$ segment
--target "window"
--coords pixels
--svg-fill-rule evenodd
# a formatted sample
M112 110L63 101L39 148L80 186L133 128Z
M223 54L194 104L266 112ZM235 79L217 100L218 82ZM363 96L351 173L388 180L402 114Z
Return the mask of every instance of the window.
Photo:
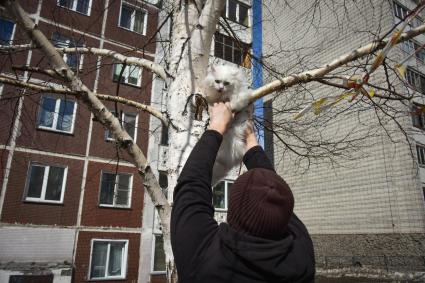
M233 181L222 181L216 185L213 189L213 204L215 209L218 210L227 210L228 208L228 200L231 188L233 184Z
M119 22L119 26L137 33L144 35L146 34L147 18L147 12L143 9L126 4L123 3L121 6L121 10Z
M91 0L58 0L57 4L62 7L67 8L69 9L83 14L88 15L90 14L91 4Z
M410 68L407 68L406 73L406 79L410 86L417 91L423 93L421 94L425 94L425 76L418 72Z
M409 40L408 40L401 43L400 46L402 50L409 54L416 52L415 55L416 58L422 61L425 61L425 51L424 49L420 49L421 47L421 45L415 41ZM418 52L415 51L418 50Z
M121 83L123 83L140 87L141 85L141 78L142 70L140 67L136 66L126 66L122 74L121 79ZM113 80L114 82L118 82L121 72L123 64L114 64L113 67Z
M32 163L30 166L26 189L26 193L25 198L26 201L45 202L54 203L62 203L64 194L66 180L67 174L67 168L65 167L52 166L44 165L36 163Z
M414 41L408 40L403 42L400 45L401 49L406 52L410 54L415 51L415 46L413 42Z
M15 27L15 23L13 21L1 18L0 19L0 44L3 45L7 45L11 44L14 32Z
M227 18L232 21L238 23L247 27L249 26L249 6L235 0L227 0L226 3L226 18Z
M126 272L128 244L128 240L115 240L93 239L91 247L90 270L89 279L126 279Z
M163 235L161 234L155 234L154 245L152 269L153 274L154 273L164 273L166 270L166 264L164 248L164 244Z
M421 145L416 145L417 154L418 164L421 166L425 166L425 147Z
M44 96L41 100L41 108L38 123L38 128L45 129L67 133L72 133L74 128L75 115L76 111L76 105L75 101L59 98L50 97Z
M245 67L249 69L251 64L248 52L249 47L246 43L239 42L232 38L221 34L216 32L215 37L215 41L214 56L225 60Z
M394 10L394 15L401 20L405 19L408 14L411 11L408 9L396 2L395 1L393 6ZM415 17L409 24L410 26L414 28L417 27L422 24L422 20L418 17Z
M136 141L137 127L137 122L138 116L135 114L121 112L121 119L120 121L122 126L127 132L133 140L134 142ZM111 133L107 130L105 133L106 140L110 141L114 141L116 139L115 138L112 133ZM116 116L117 116L115 112L113 110L112 113Z
M416 105L412 107L412 120L413 126L425 130L425 114L423 111L423 106L421 107Z
M425 200L425 187L422 188L423 192L424 202Z
M159 171L159 176L158 181L163 193L164 193L165 197L168 198L168 175L166 171Z
M54 33L52 39L52 41L55 47L62 48L84 47L83 43L77 42L73 39L69 38L58 33ZM72 69L77 70L75 69L80 69L82 66L82 55L80 55L76 53L65 53L64 52L63 59L68 66Z
M99 202L100 206L111 207L120 207L129 208L131 205L132 179L132 174L125 174L121 173L117 174L114 173L102 172L101 181L100 198Z
M161 132L161 145L168 146L169 144L169 128L166 126L162 125Z

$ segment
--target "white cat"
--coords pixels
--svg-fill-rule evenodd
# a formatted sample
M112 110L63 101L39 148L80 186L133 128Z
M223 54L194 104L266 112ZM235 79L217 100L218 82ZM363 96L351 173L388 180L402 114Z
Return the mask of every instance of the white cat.
M213 66L204 81L205 98L210 106L217 102L230 102L233 109L237 108L241 106L245 106L241 111L236 114L226 133L224 134L223 141L218 152L216 160L214 165L212 183L214 185L224 178L231 168L241 163L245 150L245 132L249 125L249 120L252 119L252 107L248 106L248 99L251 91L246 80L246 74L240 69L236 67L227 65L221 65L217 66Z

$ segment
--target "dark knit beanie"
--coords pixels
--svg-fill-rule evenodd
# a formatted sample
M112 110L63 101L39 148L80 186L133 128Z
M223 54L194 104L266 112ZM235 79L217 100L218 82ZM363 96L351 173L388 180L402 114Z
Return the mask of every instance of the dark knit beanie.
M294 202L293 195L289 187L284 180L273 171L268 169L256 168L249 171L237 178L230 191L229 200L229 206L227 218L228 224L234 229L241 232L258 237L276 240L284 237L289 220L293 212Z

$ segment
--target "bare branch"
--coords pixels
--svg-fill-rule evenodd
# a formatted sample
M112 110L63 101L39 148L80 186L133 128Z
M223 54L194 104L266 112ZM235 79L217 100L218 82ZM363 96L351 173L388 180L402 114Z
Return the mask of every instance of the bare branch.
M78 96L82 94L79 92L73 91L66 87L54 86L50 84L42 85L34 83L21 81L22 80L15 79L11 76L7 76L2 74L0 77L0 83L11 85L19 87L33 90L46 93L51 93L71 95ZM122 97L104 94L93 93L102 100L116 102L130 106L134 107L141 110L149 113L160 120L166 126L170 125L167 119L160 111L153 107L127 99ZM26 95L30 95L27 92Z
M56 50L63 53L90 54L107 57L111 58L121 63L125 63L127 65L133 65L141 67L149 70L156 74L164 80L166 80L169 76L166 72L164 68L160 65L150 60L142 58L127 56L121 54L117 52L112 50L96 48L92 47L74 47L60 48L56 47ZM0 52L12 52L23 51L36 48L33 44L27 44L25 45L0 45Z
M368 44L343 55L327 64L322 67L292 75L271 82L255 90L248 101L252 102L273 92L287 88L299 83L305 83L320 78L339 67L368 55L376 51L385 47L390 38L387 38L380 41L376 41ZM425 24L424 24L416 28L402 34L398 42L399 44L425 32ZM237 111L241 109L234 109Z

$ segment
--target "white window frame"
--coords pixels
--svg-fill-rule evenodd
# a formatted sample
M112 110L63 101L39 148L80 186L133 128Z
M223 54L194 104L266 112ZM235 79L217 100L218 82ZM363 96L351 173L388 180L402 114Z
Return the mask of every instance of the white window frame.
M3 17L0 17L0 19L2 19L8 21L15 23L14 24L11 36L10 40L9 38L10 44L13 44L13 42L16 30L16 26L17 26L16 22L15 22L11 19Z
M24 199L25 201L43 203L62 204L63 202L66 185L68 168L67 166L47 165L42 163L36 162L30 162L28 170L26 183L25 188L25 192ZM59 201L51 200L46 200L45 197L47 186L48 176L49 178L50 167L55 167L62 168L64 169L64 173L62 181L61 192L61 197ZM31 176L32 166L45 167L44 171L42 187L41 195L39 198L31 197L27 197L28 193Z
M132 65L132 67L136 67L139 70L137 78L138 78L137 83L138 84L133 84L129 82L130 72L130 66L128 65L126 65L122 75L122 78L124 78L124 84L132 86L141 87L142 79L142 67ZM118 82L118 80L114 80L114 76L116 71L117 65L122 65L123 68L124 66L124 64L120 63L114 63L113 66L113 81Z
M88 275L89 281L103 280L108 279L108 280L117 279L125 279L127 278L128 256L128 246L129 240L127 239L107 239L93 238L91 241L90 260L88 270ZM122 267L121 269L123 274L119 276L114 276L98 277L92 278L91 269L92 265L93 253L94 242L104 242L108 243L108 247L107 254L105 270L107 271L108 269L109 260L110 252L110 243L117 242L125 243L124 244L124 252L122 260Z
M406 80L408 83L408 84L413 90L418 92L422 94L425 94L425 75L418 71L412 68L408 67L406 71ZM409 77L411 77L413 80L413 85L410 81ZM424 85L422 85L422 81L424 81ZM416 84L420 83L419 84L419 85Z
M57 0L57 6L70 10L71 10L82 15L89 16L91 15L92 1L93 0L89 0L88 11L88 13L86 14L79 11L77 11L77 8L78 0L72 0L73 2L73 4L71 8L69 8L65 6L61 6L60 4L60 0Z
M131 208L132 203L132 199L133 179L133 174L129 173L121 173L123 172L117 173L114 172L103 170L101 172L100 180L99 199L98 204L99 202L99 207L120 208ZM102 188L102 178L104 173L108 174L115 175L114 193L113 198L113 204L104 204L100 203L101 192ZM128 199L128 205L120 205L116 204L116 192L118 184L117 179L118 175L126 175L130 176L129 182Z
M125 131L124 127L125 115L135 115L135 126L133 142L136 143L137 137L138 121L139 115L134 113L122 112L121 117L121 126ZM105 133L105 139L106 141L110 141L112 142L116 140L115 138L111 137L110 138L110 134L109 130L106 130ZM110 111L113 113L114 113L114 111Z
M252 23L251 22L251 6L241 1L235 0L233 0L237 2L236 9L236 22L234 22L242 26L246 27L251 27ZM248 25L246 26L244 24L240 23L240 13L239 15L240 4L247 7L248 9ZM229 0L226 0L226 12L225 10L226 19L229 19ZM233 21L231 19L232 23Z
M419 167L425 167L425 146L421 144L417 143L416 146L417 160ZM421 155L421 150L422 152L422 158Z
M394 5L393 9L393 13L395 17L401 21L402 19L406 17L406 16L411 10L407 8L401 4L397 1L393 1L393 5ZM416 28L417 27L423 23L423 20L418 16L416 16L409 24L412 28ZM401 13L401 14L398 12L399 10Z
M214 205L214 210L216 211L223 212L227 212L228 208L228 201L229 203L228 196L228 185L229 183L233 184L234 182L234 180L226 179L219 182L224 182L225 184L224 188L225 188L224 194L225 202L225 208L216 208ZM213 194L214 196L214 192L213 190Z
M149 273L156 275L166 274L166 270L162 271L155 271L154 268L155 252L156 240L156 236L160 236L160 235L164 236L160 233L154 233L153 236L152 244L151 259L151 272Z
M77 59L78 61L78 66L74 69L77 70L81 70L83 66L84 55L83 54L75 53L74 55L78 57ZM69 48L73 48L70 46L71 40L71 38L60 33L55 33L59 35L59 36L67 40L64 41L64 45ZM74 70L73 67L69 66L67 62L68 58L68 53L64 53L62 57L64 61L70 68ZM77 45L73 47L77 48L81 48L85 47L85 44L77 44ZM56 46L56 42L53 42L53 45Z
M70 99L67 99L66 100L74 103L74 108L72 116L72 122L70 131L59 130L57 129L57 125L59 114L60 105L60 101L66 99L46 95L43 95L40 101L42 102L43 98L48 98L55 99L56 101L55 105L55 109L53 118L52 127L47 127L39 124L42 111L43 111L41 102L40 107L39 114L37 122L37 128L61 133L73 134L74 130L75 123L76 117L76 112L78 103L74 100Z
M147 10L125 1L121 1L120 9L119 13L118 22L118 27L135 33L137 34L146 35L147 27L148 12ZM130 28L124 27L119 24L121 24L121 20L122 10L123 5L124 5L130 8L134 9L132 13L131 19ZM135 14L134 16L135 10L143 11L145 15L144 20L143 27L143 31L144 32L140 33L134 30L135 18Z

